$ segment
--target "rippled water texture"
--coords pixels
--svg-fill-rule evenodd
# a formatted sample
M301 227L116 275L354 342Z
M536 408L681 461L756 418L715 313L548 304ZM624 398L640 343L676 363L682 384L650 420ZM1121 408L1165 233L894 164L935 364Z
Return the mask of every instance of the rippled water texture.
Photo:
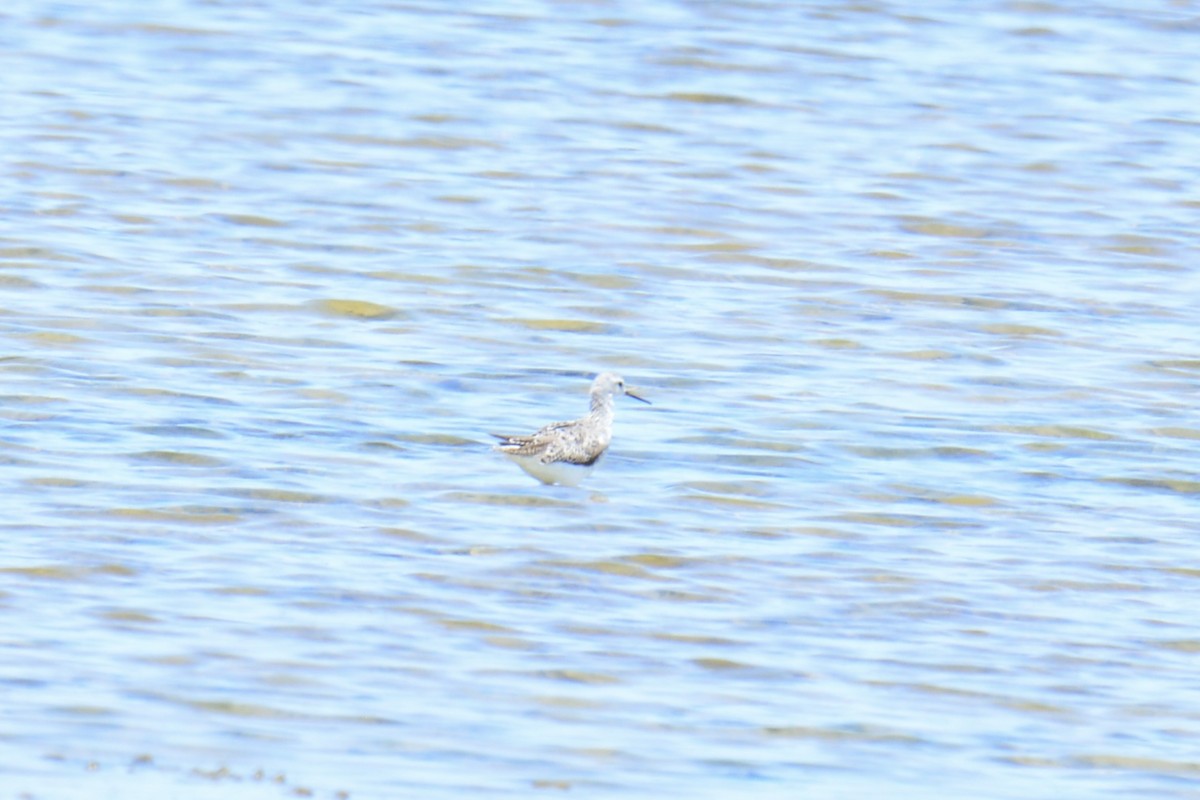
M546 795L717 798L1200 798L1200 630L1197 625L1200 454L1197 248L1200 18L1192 2L494 2L16 2L0 8L0 333L0 448L5 480L0 550L0 795L33 798L445 798ZM517 433L583 413L591 375L618 370L655 404L620 403L612 452L582 489L541 486L488 449L488 432Z

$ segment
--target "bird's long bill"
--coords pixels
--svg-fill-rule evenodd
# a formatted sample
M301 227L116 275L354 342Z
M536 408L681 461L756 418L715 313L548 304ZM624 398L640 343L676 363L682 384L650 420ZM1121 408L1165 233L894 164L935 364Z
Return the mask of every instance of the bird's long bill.
M632 390L628 388L624 391L626 395L647 404L652 404L650 401L632 391Z

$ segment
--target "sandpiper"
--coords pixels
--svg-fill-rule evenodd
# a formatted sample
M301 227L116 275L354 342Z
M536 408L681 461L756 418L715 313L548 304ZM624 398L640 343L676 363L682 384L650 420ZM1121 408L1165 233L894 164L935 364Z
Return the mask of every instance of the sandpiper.
M505 454L527 473L543 483L576 486L591 473L610 445L614 412L614 396L626 395L645 403L651 402L629 390L620 376L607 371L597 376L591 386L590 411L586 416L573 421L552 423L529 435L508 436L491 434L502 441L493 448Z

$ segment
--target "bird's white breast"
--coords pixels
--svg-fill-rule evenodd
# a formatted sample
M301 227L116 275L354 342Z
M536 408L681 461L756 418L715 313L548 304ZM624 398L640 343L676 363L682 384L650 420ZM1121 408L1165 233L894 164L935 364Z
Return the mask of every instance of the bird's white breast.
M586 466L563 461L544 463L536 456L522 456L508 454L509 458L527 473L543 483L570 486L576 486L584 479L590 475L598 461Z

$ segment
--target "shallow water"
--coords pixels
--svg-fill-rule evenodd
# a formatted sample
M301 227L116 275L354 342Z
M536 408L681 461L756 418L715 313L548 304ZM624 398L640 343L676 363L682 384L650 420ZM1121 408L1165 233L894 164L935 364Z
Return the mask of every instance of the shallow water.
M4 202L0 222L0 452L8 480L0 553L0 770L3 796L45 798L515 796L538 794L721 797L1200 797L1200 634L1195 621L1200 362L1196 333L1197 21L1185 4L1021 4L619 3L321 4L166 2L9 4L0 13ZM620 405L612 451L582 490L540 486L487 449L488 431L517 433L583 413L590 376L619 370L655 403Z

